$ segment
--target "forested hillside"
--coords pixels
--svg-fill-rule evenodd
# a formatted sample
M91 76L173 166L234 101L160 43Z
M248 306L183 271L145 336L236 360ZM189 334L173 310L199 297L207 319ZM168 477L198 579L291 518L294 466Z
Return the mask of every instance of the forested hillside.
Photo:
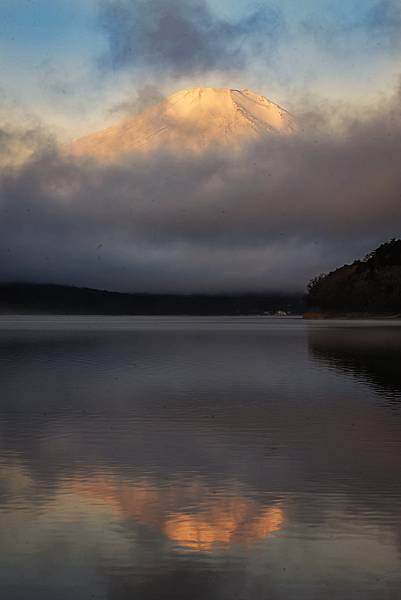
M391 313L401 314L401 240L394 239L383 244L364 258L356 261L350 265L346 265L330 273L321 275L313 279L308 286L308 305L311 310L318 310L326 312L352 312L386 314Z

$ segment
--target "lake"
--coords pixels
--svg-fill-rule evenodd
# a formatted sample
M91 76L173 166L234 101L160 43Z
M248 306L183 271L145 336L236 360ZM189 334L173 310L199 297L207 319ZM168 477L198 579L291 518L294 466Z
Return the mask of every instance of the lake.
M125 599L318 600L394 600L400 597L401 581L401 321L305 321L295 318L174 318L30 317L0 317L0 597L9 600Z

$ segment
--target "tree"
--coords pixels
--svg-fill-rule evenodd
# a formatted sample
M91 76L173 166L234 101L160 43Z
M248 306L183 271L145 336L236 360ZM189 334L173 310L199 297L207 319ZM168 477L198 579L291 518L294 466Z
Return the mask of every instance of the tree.
M327 275L328 274L322 273L310 280L307 286L307 289L310 296L314 295L317 291L321 283L326 279Z

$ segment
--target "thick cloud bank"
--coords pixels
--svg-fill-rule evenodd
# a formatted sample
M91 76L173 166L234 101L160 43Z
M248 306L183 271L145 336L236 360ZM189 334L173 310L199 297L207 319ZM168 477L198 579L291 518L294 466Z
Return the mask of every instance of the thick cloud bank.
M362 255L382 241L401 233L401 102L398 94L389 101L360 115L338 115L336 129L330 131L327 117L316 108L300 119L300 131L292 137L276 137L248 147L240 155L212 152L200 156L178 156L160 153L151 157L136 155L109 166L67 158L47 145L21 166L3 169L0 184L0 279L67 283L130 291L218 292L301 291L310 277ZM13 143L9 129L3 139Z

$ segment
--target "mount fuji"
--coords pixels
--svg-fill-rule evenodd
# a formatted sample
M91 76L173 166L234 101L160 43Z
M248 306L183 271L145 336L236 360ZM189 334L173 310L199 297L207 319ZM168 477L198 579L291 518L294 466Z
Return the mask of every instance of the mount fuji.
M212 88L194 88L180 91L167 98L157 105L149 108L141 113L124 119L108 128L81 138L68 145L67 150L75 156L94 158L101 161L112 161L131 153L150 153L161 150L165 150L180 153L201 153L211 148L219 148L239 150L247 143L275 135L289 135L297 129L294 119L287 111L263 96L246 89Z

